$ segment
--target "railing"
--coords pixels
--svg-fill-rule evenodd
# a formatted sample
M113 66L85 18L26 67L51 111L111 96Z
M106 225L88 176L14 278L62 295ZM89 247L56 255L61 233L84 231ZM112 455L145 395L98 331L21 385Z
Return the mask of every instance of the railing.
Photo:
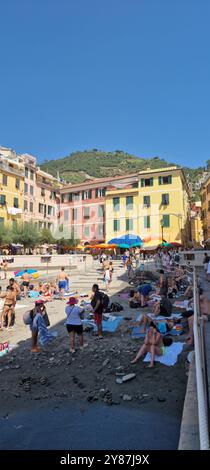
M194 341L196 373L197 396L198 406L199 431L200 445L200 450L209 450L209 412L208 389L208 383L206 365L205 346L204 323L204 319L200 313L199 293L198 282L198 278L196 268L194 268L193 275L194 306L194 323L193 327L194 331Z

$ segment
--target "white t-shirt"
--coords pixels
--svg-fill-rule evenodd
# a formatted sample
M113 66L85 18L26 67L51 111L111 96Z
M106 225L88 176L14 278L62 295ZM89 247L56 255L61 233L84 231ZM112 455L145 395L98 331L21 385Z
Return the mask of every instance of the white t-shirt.
M77 305L70 306L70 305L66 307L65 312L67 316L66 324L75 325L82 325L81 316L81 315L84 310Z

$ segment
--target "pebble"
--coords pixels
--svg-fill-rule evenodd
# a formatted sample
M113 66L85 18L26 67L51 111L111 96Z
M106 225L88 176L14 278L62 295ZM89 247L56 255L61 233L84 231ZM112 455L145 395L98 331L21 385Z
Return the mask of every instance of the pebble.
M122 381L125 382L129 381L135 378L136 376L136 374L135 373L132 373L128 374L122 377Z
M132 396L130 395L124 394L123 396L123 400L126 401L131 401L132 400Z
M123 382L122 378L116 378L116 383L118 384L122 384Z
M102 365L104 367L109 364L110 360L108 359L109 358L105 359Z

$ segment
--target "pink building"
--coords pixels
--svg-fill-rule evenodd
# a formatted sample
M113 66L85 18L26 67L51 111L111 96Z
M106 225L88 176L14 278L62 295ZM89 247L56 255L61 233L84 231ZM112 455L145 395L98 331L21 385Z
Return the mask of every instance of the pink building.
M137 174L133 175L128 175L90 180L80 184L70 184L62 188L60 192L61 199L59 215L59 223L63 228L64 238L72 238L79 239L84 243L86 242L91 243L104 242L105 240L106 217L105 210L105 201L106 189L110 189L118 187L129 187L132 176L138 180Z

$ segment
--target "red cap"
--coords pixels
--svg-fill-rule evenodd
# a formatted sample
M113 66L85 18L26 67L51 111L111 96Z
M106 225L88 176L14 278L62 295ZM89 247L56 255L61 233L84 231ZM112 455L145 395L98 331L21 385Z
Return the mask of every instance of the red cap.
M74 297L70 297L67 303L67 305L74 305L78 303L78 300Z

